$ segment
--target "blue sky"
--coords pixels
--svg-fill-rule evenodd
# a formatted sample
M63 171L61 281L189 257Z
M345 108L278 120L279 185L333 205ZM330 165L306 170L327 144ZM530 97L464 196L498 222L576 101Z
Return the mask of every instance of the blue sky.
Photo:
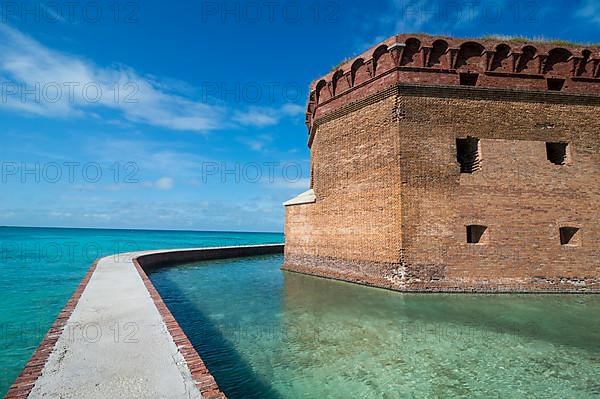
M309 155L304 115L308 84L343 60L398 32L423 32L467 37L494 34L598 42L600 27L600 3L593 0L562 2L514 1L252 1L129 1L83 2L2 2L0 30L1 138L0 225L259 231L282 231L284 212L281 203L308 188Z

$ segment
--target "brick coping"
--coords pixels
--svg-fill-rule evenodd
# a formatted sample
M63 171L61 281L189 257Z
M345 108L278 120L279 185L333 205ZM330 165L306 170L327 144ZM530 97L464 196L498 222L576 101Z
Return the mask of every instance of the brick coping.
M73 294L59 314L42 341L37 348L28 362L7 393L4 399L23 399L28 397L40 376L51 354L54 350L56 344L79 301L92 276L95 271L99 261L98 258L92 265L83 278Z
M182 329L170 311L165 304L160 295L141 266L136 257L132 261L152 299L159 313L171 336L183 357L195 383L203 398L210 399L226 399L225 395L220 389L216 381L206 366Z
M423 33L407 32L390 36L369 48L360 54L346 59L321 77L313 80L310 84L311 91L315 89L321 80L330 81L341 71L348 71L360 60L367 64L372 61L377 61L382 55L395 51L403 52L408 46L413 51L414 61L404 64L416 69L445 72L455 72L466 68L482 73L503 73L514 76L526 76L541 77L549 71L538 71L547 60L549 55L557 50L568 50L573 58L566 61L580 66L581 62L593 64L600 58L599 46L589 43L573 43L548 40L522 39L524 40L498 37L456 37L445 35L438 35ZM538 61L532 70L522 71L512 70L517 66L516 63L508 68L494 68L490 63L502 45L506 46L510 53L506 54L506 59L522 56L526 47L535 50L531 61ZM483 64L456 66L458 52L466 46L472 46L481 47L480 53L473 55L478 58L485 58ZM436 64L423 61L431 61L432 50L436 43L440 44L445 43L448 47L437 54L441 57ZM588 76L574 73L569 74L563 72L553 72L551 76L572 77ZM589 51L589 58L583 61L582 57L585 50ZM438 62L442 60L448 63Z
M227 252L238 249L248 251L265 249L275 251L283 248L283 244L265 244L263 245L255 245L201 248L177 249L158 251L147 251L135 253L131 260L132 264L136 269L173 341L184 358L187 367L195 383L203 398L208 399L226 399L226 395L221 390L210 372L172 314L167 307L138 260L143 257L168 254L176 255L193 251L198 253L221 252L227 257L253 256L247 253L241 255ZM98 258L90 267L74 292L51 326L49 330L3 399L26 399L30 395L46 364L76 307L99 263L102 258ZM210 260L210 258L203 258L202 260Z
M365 95L377 91L391 83L411 83L415 85L435 86L445 89L452 88L489 89L502 95L502 90L509 89L514 101L520 101L521 96L529 96L531 101L560 103L562 99L568 102L574 100L564 95L579 95L585 98L600 96L600 52L597 46L530 41L517 42L500 38L490 39L465 39L423 34L400 34L389 38L356 57L351 58L333 69L327 74L311 83L305 118L309 133L314 129L314 122L321 117ZM461 82L461 76L474 76L475 80L471 82ZM557 83L560 87L552 87L551 82ZM535 97L545 97L536 101Z

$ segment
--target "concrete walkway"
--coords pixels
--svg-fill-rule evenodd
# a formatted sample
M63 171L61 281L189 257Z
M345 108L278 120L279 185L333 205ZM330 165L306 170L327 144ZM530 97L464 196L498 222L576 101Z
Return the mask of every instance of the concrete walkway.
M225 398L213 378L143 271L142 266L152 267L166 262L172 264L200 260L283 252L283 245L261 245L236 247L142 252L113 256L101 259L91 270L67 305L26 367L9 392L6 398L99 398Z
M123 258L110 257L100 260L94 273L47 362L41 377L37 381L29 397L38 398L200 398L201 394L195 385L190 372L168 331L144 284L131 260Z

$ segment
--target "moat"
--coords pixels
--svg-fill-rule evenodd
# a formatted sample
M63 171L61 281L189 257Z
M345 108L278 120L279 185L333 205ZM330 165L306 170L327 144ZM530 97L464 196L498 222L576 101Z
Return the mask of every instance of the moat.
M150 274L150 279L212 373L223 392L230 398L297 398L301 397L362 398L460 397L566 397L591 398L600 396L600 318L600 297L595 295L512 295L404 294L281 271L282 255L194 263L190 265L160 269Z

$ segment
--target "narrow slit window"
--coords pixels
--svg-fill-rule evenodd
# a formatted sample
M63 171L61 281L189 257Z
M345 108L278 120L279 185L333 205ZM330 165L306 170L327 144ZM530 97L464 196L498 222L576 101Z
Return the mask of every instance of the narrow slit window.
M457 160L460 165L460 173L473 173L480 169L480 161L479 139L472 137L468 137L464 139L456 139L457 155Z
M475 73L460 73L459 76L460 81L460 85L467 86L476 86L478 79L479 74Z
M579 228L575 227L560 227L560 239L561 245L577 245L579 242Z
M561 91L564 85L565 81L564 79L549 78L548 80L547 78L547 87L549 91Z
M565 165L567 161L567 151L568 143L560 142L553 142L555 143L548 142L546 143L547 159L552 163L558 165Z
M475 244L482 243L485 237L487 229L487 226L479 225L470 225L466 227L467 237L467 243L471 244Z

